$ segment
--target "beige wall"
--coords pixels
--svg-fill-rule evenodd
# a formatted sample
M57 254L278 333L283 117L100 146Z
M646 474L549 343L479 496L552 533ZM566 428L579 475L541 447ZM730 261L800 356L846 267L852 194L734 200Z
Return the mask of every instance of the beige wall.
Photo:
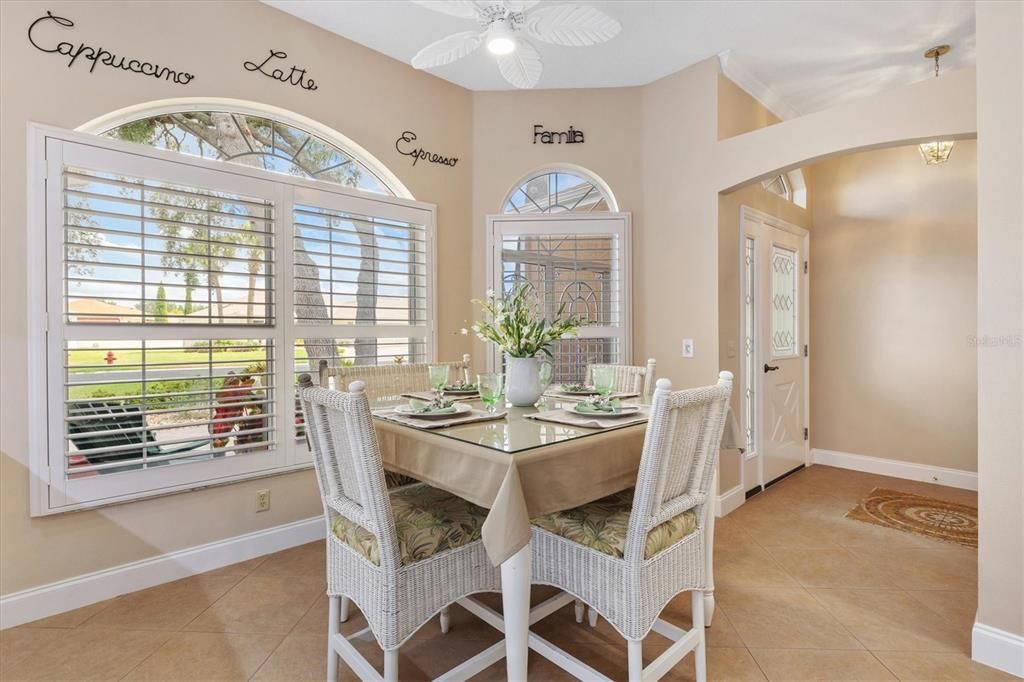
M971 341L976 333L977 251L977 187L976 142L964 140L957 142L948 163L925 166L915 145L843 156L812 167L814 228L811 240L811 445L818 448L976 472L977 456L977 352Z
M195 2L70 2L30 3L0 2L0 85L2 173L0 217L0 250L3 254L0 371L3 395L0 407L0 556L0 595L116 565L317 515L321 510L316 483L309 471L91 511L34 519L29 517L27 458L26 364L25 258L25 134L29 120L71 129L108 112L134 104L173 97L229 97L274 105L305 115L344 133L388 166L418 198L438 205L439 355L454 358L469 348L464 339L444 332L459 327L469 315L470 263L458 246L469 241L472 100L469 92L314 27L258 2L204 2L200 20L193 21ZM149 59L196 74L190 85L179 85L99 66L91 74L82 59L70 69L61 57L36 50L26 40L27 26L48 10L76 21L62 38L102 46L119 54ZM286 52L320 84L317 91L307 92L243 70L243 61L260 59L272 47ZM414 167L393 148L395 139L406 129L414 130L425 148L461 158L453 169L420 162ZM255 489L270 487L274 506L268 513L253 514ZM55 36L53 28L39 36Z
M977 622L1018 636L1016 652L1002 648L1004 666L1016 662L1016 674L1024 676L1020 647L1024 632L1024 423L1024 301L1024 130L1024 3L979 2L977 6L978 122L978 336L995 340L978 348L979 593ZM991 638L980 638L976 632L973 655L993 662L998 652L991 648Z
M723 74L718 75L718 109L717 139L721 140L779 123L780 119L756 99Z

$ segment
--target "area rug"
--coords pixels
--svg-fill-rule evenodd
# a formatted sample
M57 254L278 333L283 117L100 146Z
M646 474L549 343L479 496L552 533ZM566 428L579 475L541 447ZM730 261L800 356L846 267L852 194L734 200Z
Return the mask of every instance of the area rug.
M976 548L978 543L977 538L977 508L921 495L880 488L876 488L855 507L845 514L846 518L904 531L966 546Z

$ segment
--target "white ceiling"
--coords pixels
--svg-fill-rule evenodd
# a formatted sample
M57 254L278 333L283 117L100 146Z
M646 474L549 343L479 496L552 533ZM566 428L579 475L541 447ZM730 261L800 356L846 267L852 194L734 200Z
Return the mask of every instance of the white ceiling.
M953 51L942 60L943 71L974 65L974 3L970 1L773 0L724 2L664 0L578 0L583 4L594 4L622 22L622 33L606 44L583 48L563 47L532 41L544 60L544 71L538 88L596 88L645 84L728 50L727 72L784 118L825 108L845 100L931 77L934 65L921 57L926 48L941 43L953 44ZM408 64L419 48L450 33L475 29L475 22L442 14L404 0L263 0L268 4ZM491 54L480 48L460 61L430 71L435 75L472 90L502 90L511 88L501 77Z

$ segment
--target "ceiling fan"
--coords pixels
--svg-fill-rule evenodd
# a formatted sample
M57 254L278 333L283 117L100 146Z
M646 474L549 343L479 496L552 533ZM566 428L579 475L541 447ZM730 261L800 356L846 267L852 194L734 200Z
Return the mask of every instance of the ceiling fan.
M516 88L532 88L539 82L543 67L540 56L526 37L561 46L590 46L610 40L621 31L621 23L594 7L576 4L561 4L535 8L540 0L412 0L421 6L456 17L475 20L482 29L456 33L426 46L412 58L412 66L420 70L448 64L468 55L483 43L496 58L501 75Z

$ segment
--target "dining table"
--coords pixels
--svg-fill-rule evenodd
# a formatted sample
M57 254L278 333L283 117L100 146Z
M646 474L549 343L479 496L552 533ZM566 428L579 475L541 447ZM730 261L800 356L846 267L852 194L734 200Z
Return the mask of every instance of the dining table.
M575 600L573 596L562 592L530 609L531 571L530 518L575 507L635 486L642 453L649 407L640 397L621 403L640 407L635 415L620 420L602 419L600 427L580 425L581 419L559 420L560 412L572 416L577 399L545 395L535 407L498 406L496 413L488 413L478 401L468 400L474 420L449 426L398 414L395 400L375 402L373 412L383 466L388 470L410 476L488 509L481 534L489 559L501 568L502 614L471 597L459 600L459 604L504 634L504 646L494 645L449 672L444 679L465 679L505 657L508 680L525 680L529 649L568 669L581 670L575 658L567 667L567 654L529 630L530 626ZM711 546L707 550L706 622L710 624L714 608ZM735 446L736 429L730 413L722 447ZM707 542L713 538L714 504L706 504Z

